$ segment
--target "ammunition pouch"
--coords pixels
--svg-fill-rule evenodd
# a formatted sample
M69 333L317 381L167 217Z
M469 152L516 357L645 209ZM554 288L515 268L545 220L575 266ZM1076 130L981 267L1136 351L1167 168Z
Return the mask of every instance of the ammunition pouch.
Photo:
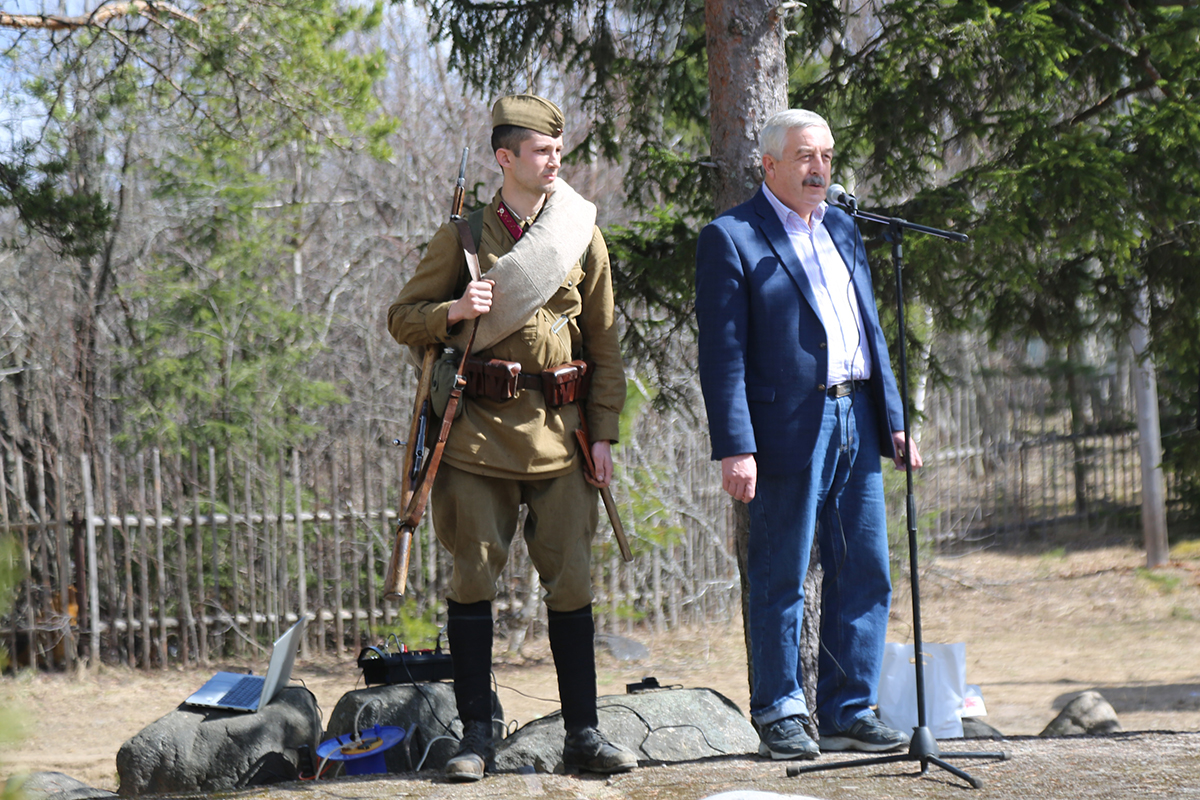
M467 359L464 375L466 379L465 395L474 398L485 398L499 403L512 399L522 390L535 390L541 392L548 407L557 408L585 397L590 386L592 366L580 359L536 374L522 372L520 363L494 359L484 359L472 356ZM439 382L436 365L433 377L436 386ZM450 371L450 380L457 365L455 361ZM434 405L435 413L439 407L435 400ZM444 412L445 404L444 400L440 407Z
M575 360L541 373L541 388L548 407L559 407L585 398L590 388L592 374L591 365L581 360Z
M500 402L512 399L519 391L520 363L506 361L499 359L484 359L472 356L468 358L464 374L466 381L465 393L470 397L476 398L481 397Z

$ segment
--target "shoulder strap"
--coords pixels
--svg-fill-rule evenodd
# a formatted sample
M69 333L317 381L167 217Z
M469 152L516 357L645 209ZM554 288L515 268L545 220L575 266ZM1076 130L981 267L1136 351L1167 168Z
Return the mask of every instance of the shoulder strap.
M485 206L472 211L468 216L468 224L473 242L477 251L481 241L483 222L483 216L487 206Z
M473 232L470 227L467 218L457 217L453 220L456 226L472 280L477 281L483 279L477 255L477 241Z
M535 223L528 228L511 249L492 264L487 275L496 281L491 311L480 318L479 330L473 352L488 348L520 328L554 294L591 243L595 228L596 208L559 178L554 193L549 195ZM461 348L466 332L461 332L450 341L457 348ZM464 241L471 238L467 231L459 236ZM470 227L464 222L461 229Z

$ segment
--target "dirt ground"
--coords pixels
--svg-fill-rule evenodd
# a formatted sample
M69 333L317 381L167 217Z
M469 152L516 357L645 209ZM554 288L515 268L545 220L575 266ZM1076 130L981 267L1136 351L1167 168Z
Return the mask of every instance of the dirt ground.
M1020 739L1038 734L1070 698L1087 689L1098 689L1113 705L1126 732L1200 732L1200 547L1176 548L1171 565L1148 573L1141 551L1125 546L1019 554L992 552L931 559L921 578L921 612L925 642L966 642L967 682L980 685L988 714L982 719L1016 741L1017 750L1041 747L1041 741ZM105 667L73 676L25 672L0 678L0 706L23 719L23 733L0 750L0 776L39 770L61 771L97 788L116 789L115 754L125 740L173 708L204 680L200 671L139 672L123 668ZM652 653L644 662L620 662L602 652L598 663L601 694L623 694L625 684L652 675L662 684L714 688L745 710L749 704L740 624L657 637L647 633L634 634ZM554 673L544 644L534 644L518 660L497 664L496 675L506 716L518 725L556 709ZM326 720L340 696L362 684L352 657L298 663L293 674L315 692ZM898 584L889 640L904 642L912 639L912 607L906 583ZM1191 764L1190 786L1200 785L1200 735L1188 735L1164 748ZM781 766L748 758L735 763L736 771L765 770L782 775ZM1158 734L1139 734L1139 749L1169 740ZM674 768L667 767L660 778L638 777L661 788ZM809 792L793 782L774 791ZM668 791L642 792L636 796L676 796Z

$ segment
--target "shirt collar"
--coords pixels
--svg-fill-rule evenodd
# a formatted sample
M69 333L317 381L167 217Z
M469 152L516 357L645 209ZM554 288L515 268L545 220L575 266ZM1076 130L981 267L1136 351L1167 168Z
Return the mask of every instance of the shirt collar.
M765 182L761 186L768 201L777 214L785 230L800 229L804 221L796 212L784 205L770 189ZM811 219L813 229L820 225L824 217L827 206L826 201L822 201L813 212Z

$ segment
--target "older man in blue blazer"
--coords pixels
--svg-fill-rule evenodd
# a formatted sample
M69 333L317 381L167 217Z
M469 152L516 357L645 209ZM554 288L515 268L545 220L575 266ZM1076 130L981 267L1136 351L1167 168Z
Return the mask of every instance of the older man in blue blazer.
M697 314L699 325L699 367L715 460L721 460L723 487L734 499L748 504L750 521L748 555L750 649L753 661L751 716L760 734L760 755L776 759L815 758L821 750L891 751L907 746L908 735L885 727L873 713L885 641L891 591L881 457L890 457L902 468L906 449L915 468L922 464L915 444L906 447L901 402L880 324L862 239L851 216L825 202L834 144L829 124L814 112L788 109L768 119L760 138L764 184L751 200L730 210L702 229L697 248ZM824 576L817 709L809 709L804 696L800 646L804 600L803 585L814 535L818 535ZM820 735L819 747L806 733L803 725L814 711Z

